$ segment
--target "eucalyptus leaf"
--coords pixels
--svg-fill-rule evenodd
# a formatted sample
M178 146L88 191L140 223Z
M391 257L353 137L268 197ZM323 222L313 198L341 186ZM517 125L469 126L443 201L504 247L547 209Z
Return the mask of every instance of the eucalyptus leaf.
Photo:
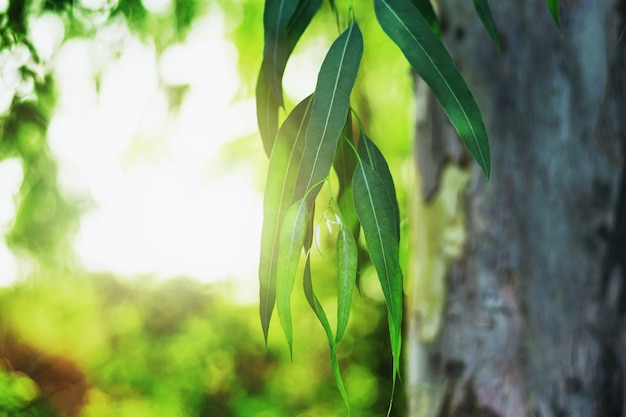
M287 44L288 56L290 55L300 38L319 9L322 3L322 0L299 0L297 6L297 7L290 20L287 27Z
M278 104L274 96L270 90L268 80L265 71L265 67L262 65L259 72L256 88L256 106L257 122L264 149L267 156L270 156L277 132L278 128Z
M342 227L339 232L337 240L337 267L338 289L337 322L336 343L339 344L342 339L348 324L352 300L353 290L355 286L358 261L358 255L357 244L350 230L346 227Z
M488 178L490 174L490 154L488 138L480 110L463 78L457 69L445 46L431 29L428 23L408 0L375 0L375 12L380 25L387 34L399 47L409 62L421 77L429 86L439 101L459 135Z
M365 239L372 263L376 270L379 278L389 314L391 344L394 363L394 381L399 368L399 359L401 340L402 308L402 288L403 280L399 260L399 243L396 237L396 226L393 218L394 214L393 203L388 194L385 183L377 173L367 164L359 162L354 174L353 187L355 207L364 232Z
M561 29L559 15L559 0L547 0L547 4L550 12L559 30Z
M371 167L380 177L383 181L390 201L393 207L393 220L395 224L396 239L400 240L400 223L399 210L394 182L388 165L382 153L365 133L361 131L361 133L358 145L358 152L363 162Z
M315 295L312 283L312 277L310 263L310 257L307 255L304 271L303 282L305 297L318 318L327 336L331 354L331 362L338 389L346 405L349 409L348 399L339 369L337 356L336 355L336 344L329 321L316 295Z
M292 16L295 12L298 4L296 0L266 0L263 19L264 23L264 42L263 63L270 90L279 106L283 107L282 80L288 57L287 38L287 26Z
M283 124L277 135L276 143L271 153L264 197L264 214L262 227L259 270L260 292L260 314L266 344L270 321L276 298L276 270L279 253L279 237L283 219L291 203L298 166L304 147L305 130L309 120L312 96L309 96L295 107Z
M494 20L487 0L472 0L475 9L484 26L492 39L497 49L500 53L500 44L498 31Z
M327 177L333 162L339 137L345 124L349 108L350 96L360 64L363 50L363 41L361 33L356 23L352 23L332 44L325 58L319 71L311 113L311 119L306 132L306 143L298 174L294 202L306 195L311 206L319 191L320 185Z
M439 37L441 37L441 32L439 22L430 0L410 0L413 5L415 6L422 16L429 24L434 33Z
M286 213L281 229L279 243L279 249L276 270L276 302L279 319L288 344L291 358L293 356L293 334L291 314L291 294L295 283L295 279L309 219L308 205L306 200L302 199L291 206Z

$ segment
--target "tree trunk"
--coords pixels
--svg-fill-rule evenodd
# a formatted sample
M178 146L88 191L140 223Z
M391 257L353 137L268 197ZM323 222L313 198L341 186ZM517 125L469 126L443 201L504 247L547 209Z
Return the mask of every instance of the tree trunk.
M624 26L624 0L561 0L561 34L551 17L545 0L490 1L503 48L499 56L468 0L440 0L440 12L443 37L483 112L492 150L492 179L486 181L463 147L430 93L423 94L423 116L418 115L416 149L422 200L416 203L418 224L413 234L417 247L414 267L409 271L407 351L409 415L452 416L554 417L569 416L620 417L624 415L624 366L626 362L626 325L623 319L626 289L626 206L624 163L626 136L626 37L617 42ZM425 87L417 80L418 98Z

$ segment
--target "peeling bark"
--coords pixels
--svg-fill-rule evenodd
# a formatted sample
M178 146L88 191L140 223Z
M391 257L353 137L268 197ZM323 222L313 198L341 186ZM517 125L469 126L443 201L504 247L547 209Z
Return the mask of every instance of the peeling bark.
M446 298L441 327L435 340L420 340L420 313L412 308L408 315L409 415L541 417L581 416L614 417L624 416L624 366L626 362L626 325L623 319L626 289L626 218L622 174L626 134L626 40L617 43L625 21L623 0L561 0L561 33L556 28L544 0L489 2L501 35L502 52L499 56L468 0L441 0L440 17L445 42L471 88L484 115L492 149L492 178L488 183L460 145L458 138L433 98L426 99L426 117L418 121L416 147L425 205L437 197L443 172L450 164L471 170L471 180L464 202L467 237L462 255L450 261L446 275Z

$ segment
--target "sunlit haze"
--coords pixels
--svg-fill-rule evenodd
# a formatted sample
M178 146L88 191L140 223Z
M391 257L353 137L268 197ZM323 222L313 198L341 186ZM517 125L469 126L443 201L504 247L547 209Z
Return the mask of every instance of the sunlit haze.
M237 52L233 44L224 38L224 14L214 6L206 16L197 19L184 42L171 46L159 55L153 44L132 34L122 16L110 19L89 39L73 39L61 44L63 23L51 15L45 15L30 23L33 42L49 60L59 94L56 108L48 130L49 144L59 163L59 180L64 196L74 200L88 199L90 207L81 219L74 248L85 267L92 271L108 271L125 276L154 275L159 277L188 276L207 282L234 279L252 283L256 278L262 209L262 198L258 186L261 167L242 163L216 172L222 145L256 133L254 102L250 99L235 100L240 82L236 66ZM14 212L14 200L21 177L21 166L13 160L0 164L0 225L5 234ZM3 245L0 249L0 276L7 277L2 285L14 280L20 275L13 256ZM172 107L167 91L180 86L188 88L179 107ZM171 6L170 0L143 0L146 8L157 13Z

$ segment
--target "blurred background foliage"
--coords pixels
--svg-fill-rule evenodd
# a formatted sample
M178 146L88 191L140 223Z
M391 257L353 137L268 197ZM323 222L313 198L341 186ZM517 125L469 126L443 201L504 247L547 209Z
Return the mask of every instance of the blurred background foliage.
M76 251L76 236L83 218L96 204L88 193L67 192L59 180L62 164L49 143L49 124L63 102L60 76L53 65L62 47L77 39L95 39L107 31L110 49L101 60L122 59L115 31L127 31L151 46L159 58L172 46L186 41L197 21L219 9L224 15L224 32L236 47L239 82L233 100L251 100L262 55L263 0L0 0L0 163L16 162L21 174L17 189L11 195L14 215L1 227L7 246L17 261L16 278L0 277L0 375L0 417L11 416L169 416L323 416L348 414L334 383L325 336L297 286L294 292L295 355L292 364L276 319L273 323L267 348L263 343L256 301L239 297L241 287L228 280L228 272L213 283L200 282L195 276L134 274L95 271L84 265ZM412 133L413 93L409 68L375 23L369 2L355 2L356 15L364 34L366 50L352 101L369 133L388 158L398 185L401 208L406 205L405 179ZM362 271L361 292L355 296L348 332L338 352L352 411L355 416L378 416L386 414L391 388L391 364L384 304L373 269ZM337 29L326 2L296 49L285 76L288 109L313 90L317 69ZM266 164L257 134L245 134L219 146L217 157L205 168L212 179L242 164L253 168L253 186L261 195ZM335 308L333 284L335 262L332 249L335 233L323 234L313 270L316 288L328 313ZM158 88L166 93L168 113L177 114L193 87L184 81L169 83L159 80ZM133 137L124 161L163 153L161 142ZM400 387L392 415L402 415L404 407ZM106 80L95 70L94 81L98 95ZM55 34L36 37L44 21ZM194 56L177 64L183 67L195 67ZM348 1L337 1L337 6L347 17ZM225 195L211 196L213 205L224 204ZM4 171L0 168L0 184L10 182ZM248 286L257 281L253 275L245 280Z

